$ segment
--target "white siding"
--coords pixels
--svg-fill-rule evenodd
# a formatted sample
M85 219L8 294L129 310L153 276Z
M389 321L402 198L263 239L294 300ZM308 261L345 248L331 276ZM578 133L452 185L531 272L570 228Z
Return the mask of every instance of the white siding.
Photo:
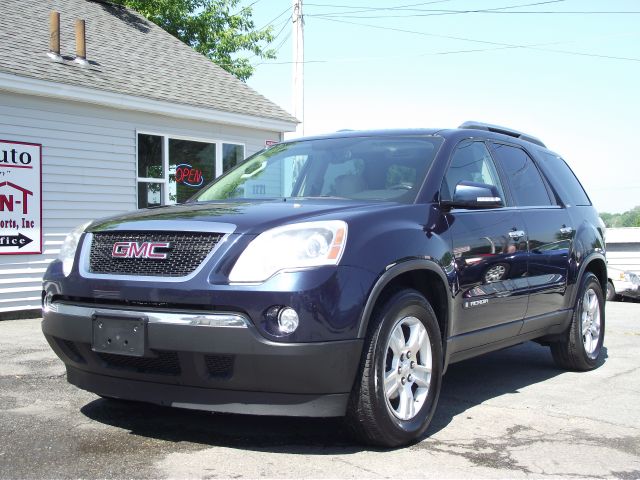
M634 227L626 227L624 228L610 228L606 230L607 252L607 262L609 266L622 270L628 270L640 274L640 228Z
M39 308L42 276L49 262L56 257L64 237L75 226L88 220L130 211L136 209L136 130L186 137L195 137L245 145L245 154L249 155L263 148L266 140L280 140L280 132L268 131L152 115L138 112L100 107L92 105L0 92L0 139L42 144L43 164L43 255L0 255L0 312Z
M609 267L613 267L622 270L628 270L640 274L640 243L634 244L607 244L607 262Z

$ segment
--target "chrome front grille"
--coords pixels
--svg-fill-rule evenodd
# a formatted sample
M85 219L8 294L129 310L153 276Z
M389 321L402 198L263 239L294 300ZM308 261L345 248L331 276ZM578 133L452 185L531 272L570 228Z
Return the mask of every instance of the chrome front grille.
M95 274L128 275L162 277L184 277L194 272L202 263L215 246L223 238L223 233L183 232L129 232L117 231L115 232L101 232L93 233L91 248L89 258L89 272ZM114 257L114 245L123 243L134 245L141 250L145 245L154 244L169 244L169 247L162 247L155 250L156 256L166 256L166 258L146 258L141 255L133 255L126 257Z

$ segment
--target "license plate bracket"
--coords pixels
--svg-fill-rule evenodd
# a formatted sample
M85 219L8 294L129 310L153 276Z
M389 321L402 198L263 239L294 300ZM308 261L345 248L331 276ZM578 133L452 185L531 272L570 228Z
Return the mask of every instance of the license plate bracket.
M141 357L145 355L146 345L146 330L147 320L143 317L124 317L99 314L94 314L92 318L92 350L98 352L122 355Z

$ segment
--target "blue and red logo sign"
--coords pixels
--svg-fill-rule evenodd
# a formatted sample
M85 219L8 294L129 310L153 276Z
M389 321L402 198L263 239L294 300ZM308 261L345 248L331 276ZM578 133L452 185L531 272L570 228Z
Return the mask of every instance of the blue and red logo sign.
M192 187L201 187L204 183L204 176L202 170L195 168L189 164L181 164L177 165L175 174L176 182Z

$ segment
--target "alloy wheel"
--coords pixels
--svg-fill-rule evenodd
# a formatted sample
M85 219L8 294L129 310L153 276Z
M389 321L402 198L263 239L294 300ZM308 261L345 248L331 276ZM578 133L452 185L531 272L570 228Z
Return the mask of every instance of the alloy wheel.
M423 323L415 317L407 316L398 320L392 329L386 347L384 378L384 394L388 410L395 416L402 420L409 420L416 416L424 404L429 392L433 363L431 344L429 335Z
M600 308L600 304L596 292L592 289L588 289L585 293L582 300L581 317L581 330L583 343L585 351L590 358L596 358L600 334L601 327Z

